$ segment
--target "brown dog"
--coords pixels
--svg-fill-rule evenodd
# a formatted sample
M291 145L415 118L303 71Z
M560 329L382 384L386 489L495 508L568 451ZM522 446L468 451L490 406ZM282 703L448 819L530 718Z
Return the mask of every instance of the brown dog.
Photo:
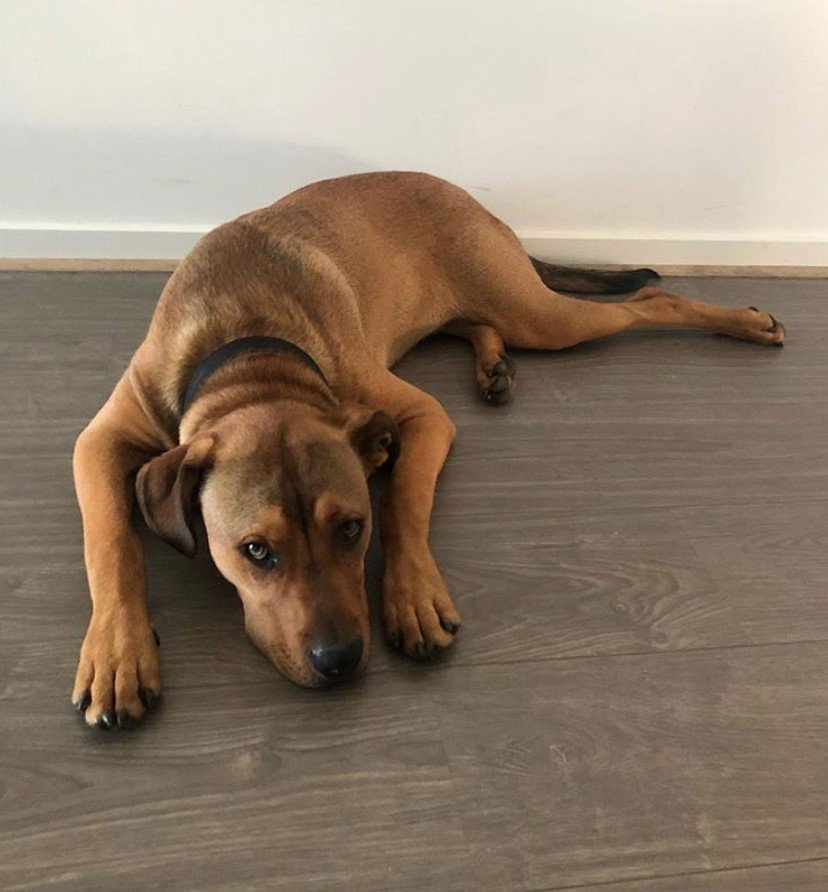
M243 599L246 629L254 642L283 673L299 684L314 686L347 676L367 663L370 637L362 566L372 524L366 478L388 459L396 460L380 514L386 568L383 586L384 618L389 640L411 656L423 657L450 645L461 621L427 545L435 485L456 431L438 401L395 376L389 369L418 340L438 329L470 340L476 353L476 376L485 399L502 403L513 387L514 369L504 346L553 350L632 328L668 324L699 327L767 345L782 345L785 330L771 316L754 308L724 309L684 299L644 283L658 276L650 270L610 273L554 267L528 258L512 231L459 188L422 173L373 173L316 183L210 232L181 263L163 291L147 336L106 404L77 440L74 463L93 609L79 664L72 700L91 726L127 725L155 703L162 689L158 654L147 606L143 552L131 522L133 488L150 529L188 555L195 553L192 515L199 501L214 562ZM624 302L596 303L555 294L551 288L591 292L637 291Z

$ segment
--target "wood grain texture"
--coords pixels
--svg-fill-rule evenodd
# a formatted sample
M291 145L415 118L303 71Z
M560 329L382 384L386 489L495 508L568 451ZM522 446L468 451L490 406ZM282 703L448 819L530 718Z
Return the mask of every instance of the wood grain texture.
M0 888L7 889L414 889L540 892L560 888L661 889L822 889L828 879L828 609L823 591L828 570L828 407L824 356L828 325L828 284L818 281L681 279L668 285L690 297L768 309L788 325L790 344L779 352L685 331L628 334L553 355L519 354L516 401L501 410L477 402L469 349L451 338L435 338L402 360L400 374L438 396L457 422L461 434L439 485L432 544L466 622L453 655L430 667L415 666L385 649L377 630L369 675L335 692L307 692L285 682L246 640L236 597L202 552L192 563L146 535L151 607L162 641L166 704L142 730L130 735L96 735L81 727L67 704L75 660L88 615L79 520L70 481L73 438L104 400L143 334L166 276L158 273L5 273L0 273L0 458ZM369 593L376 603L382 560L375 542L368 557Z
M508 673L496 665L446 673L449 692L464 696L446 733L455 786L480 877L498 878L491 888L533 889L828 856L828 788L820 779L828 764L820 727L828 718L828 664L823 643L797 646L795 660L789 647L776 646L510 665Z

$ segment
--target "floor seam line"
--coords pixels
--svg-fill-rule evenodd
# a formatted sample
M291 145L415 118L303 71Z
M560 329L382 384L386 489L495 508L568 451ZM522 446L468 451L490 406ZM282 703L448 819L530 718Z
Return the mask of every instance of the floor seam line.
M810 858L727 866L719 868L695 871L686 871L669 874L642 875L614 880L580 883L572 885L534 887L523 892L564 892L568 890L580 889L600 886L607 887L629 883L646 882L685 877L708 876L739 871L758 870L800 864L828 862L828 854Z

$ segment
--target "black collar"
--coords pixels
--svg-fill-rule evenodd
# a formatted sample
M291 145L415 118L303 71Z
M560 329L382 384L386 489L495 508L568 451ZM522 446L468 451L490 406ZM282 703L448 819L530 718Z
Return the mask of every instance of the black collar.
M180 404L180 413L182 417L192 403L200 387L223 365L232 359L244 354L286 354L298 357L327 384L325 377L318 365L311 356L292 342L279 338L267 336L251 336L234 340L223 345L208 356L199 364L192 375L182 396Z

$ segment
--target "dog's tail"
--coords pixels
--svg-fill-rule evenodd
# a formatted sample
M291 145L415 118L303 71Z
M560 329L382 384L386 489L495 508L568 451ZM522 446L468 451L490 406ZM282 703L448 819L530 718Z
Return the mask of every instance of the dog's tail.
M635 291L650 282L661 278L657 272L648 268L614 271L599 270L587 268L560 266L547 263L530 256L529 258L542 281L549 289L579 293L604 294L625 293Z

